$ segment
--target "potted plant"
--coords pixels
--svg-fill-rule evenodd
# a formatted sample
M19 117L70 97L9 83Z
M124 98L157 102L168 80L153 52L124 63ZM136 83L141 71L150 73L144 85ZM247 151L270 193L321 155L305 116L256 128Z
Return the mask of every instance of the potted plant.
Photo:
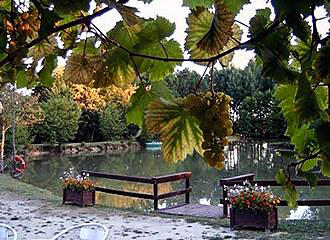
M265 229L267 231L277 228L278 220L278 215L276 206L280 203L280 198L274 195L269 187L258 186L257 184L253 186L246 180L242 185L234 185L234 187L228 189L228 193L229 199L231 205L230 212L230 226L232 229L247 228Z
M95 187L94 183L90 180L88 174L84 174L84 173L81 175L76 172L74 168L70 168L69 172L64 172L64 177L60 177L63 182L63 204L67 202L79 205L85 207L83 206L91 205L95 205Z

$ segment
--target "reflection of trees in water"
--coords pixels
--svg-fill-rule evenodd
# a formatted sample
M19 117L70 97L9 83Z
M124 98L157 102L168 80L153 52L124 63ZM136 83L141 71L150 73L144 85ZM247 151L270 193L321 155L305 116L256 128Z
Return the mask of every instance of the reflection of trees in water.
M258 179L269 179L274 177L278 169L285 164L283 159L275 154L273 150L268 147L270 143L260 141L248 140L250 141L238 142L233 142L228 146L227 155L227 159L226 170L234 175L237 175L249 173L254 173Z
M119 208L126 208L145 209L149 209L153 208L153 201L144 199L128 197L118 195L114 195L101 193L96 193L96 202L100 202L103 204L113 206ZM139 184L129 183L125 182L125 183L121 185L120 189L125 191L141 193L153 194L153 185L149 184ZM158 185L159 194L171 192L172 188L171 183L163 183ZM110 188L114 187L109 183L109 182L103 181L102 186Z

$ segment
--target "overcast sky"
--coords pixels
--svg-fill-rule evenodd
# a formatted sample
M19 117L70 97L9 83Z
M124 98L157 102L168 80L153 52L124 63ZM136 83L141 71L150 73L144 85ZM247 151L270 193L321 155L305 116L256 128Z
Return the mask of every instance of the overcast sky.
M162 16L175 23L176 25L176 29L172 37L180 43L183 49L183 44L184 44L186 35L185 30L187 28L186 19L189 13L189 8L182 7L182 0L155 0L150 4L145 4L141 1L134 0L129 2L131 6L137 7L140 11L139 15L145 18L154 18L157 16ZM255 15L256 10L271 5L267 5L265 0L251 0L251 4L246 4L236 18L238 20L244 23L248 24L250 19ZM114 27L117 21L121 20L120 15L115 11L111 11L94 20L94 23L104 31L107 31ZM244 68L254 55L252 51L239 50L235 52L232 64L238 68ZM326 19L318 22L318 30L324 36L329 29L329 24ZM199 66L193 63L185 62L182 67L188 67L202 73L206 67ZM326 16L326 12L322 7L316 10L316 18L318 18ZM247 40L248 29L241 25L240 26L243 31L242 42ZM274 18L274 14L270 17ZM187 53L184 57L188 57Z

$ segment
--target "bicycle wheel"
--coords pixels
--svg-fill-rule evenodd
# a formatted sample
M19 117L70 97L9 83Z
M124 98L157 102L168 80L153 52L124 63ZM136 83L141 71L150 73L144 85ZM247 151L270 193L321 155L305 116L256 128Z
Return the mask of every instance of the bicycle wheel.
M96 223L83 223L85 224L80 224L69 228L65 230L54 236L51 240L105 240L108 238L109 232L107 228L104 225Z

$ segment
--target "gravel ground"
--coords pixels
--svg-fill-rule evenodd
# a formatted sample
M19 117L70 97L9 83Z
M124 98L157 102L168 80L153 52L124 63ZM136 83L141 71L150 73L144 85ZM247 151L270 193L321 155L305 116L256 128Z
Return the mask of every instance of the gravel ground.
M32 199L27 197L23 197L3 191L0 195L0 223L8 224L17 231L19 240L48 239L65 229L83 223L100 223L106 226L109 230L110 234L108 239L118 239L122 240L131 239L166 240L175 239L230 239L234 238L234 233L227 228L205 225L198 222L188 222L183 218L177 217L173 218L150 215L141 215L127 211L122 211L117 209L96 207L90 207L82 208L77 206L67 205L63 205L59 203Z

